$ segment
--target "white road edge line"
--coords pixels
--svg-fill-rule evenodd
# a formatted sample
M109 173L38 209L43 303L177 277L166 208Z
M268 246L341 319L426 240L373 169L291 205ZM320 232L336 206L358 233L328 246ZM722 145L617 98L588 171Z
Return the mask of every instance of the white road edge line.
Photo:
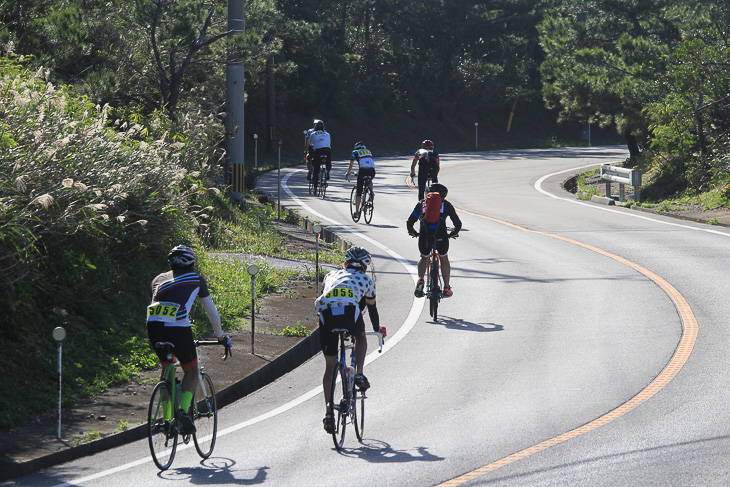
M379 248L391 256L402 265L410 274L415 284L417 280L417 268L403 257L383 244L366 235L359 232L348 226L327 217L317 212L307 205L292 192L286 184L289 178L296 172L303 171L296 168L293 172L289 172L282 180L282 187L294 201L308 212L324 221L327 221L370 243ZM276 416L285 412L323 393L323 386L318 386L287 403L259 416L224 429L218 432L217 437L219 438ZM368 364L377 359L393 347L400 341L412 330L421 314L425 298L414 298L410 311L404 322L395 334L384 343L382 354L374 351L367 356L365 363ZM108 476L152 461L151 456L147 457L85 477L74 479L64 483L55 485L54 487L70 487ZM193 443L186 445L179 445L178 452L192 447Z
M537 191L555 199L561 200L591 208L598 210L610 212L635 218L642 219L665 225L672 226L698 231L716 234L726 237L730 237L729 233L711 229L696 227L684 224L676 223L665 221L639 214L624 212L619 212L611 208L599 206L574 199L558 196L548 192L542 188L543 182L549 178L558 175L598 166L602 164L590 164L556 172L543 176L536 181L534 186Z

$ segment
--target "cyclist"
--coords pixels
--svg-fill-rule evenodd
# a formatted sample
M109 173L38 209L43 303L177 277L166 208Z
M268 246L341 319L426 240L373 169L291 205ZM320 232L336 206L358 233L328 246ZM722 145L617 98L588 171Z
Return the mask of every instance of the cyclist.
M417 151L413 158L410 171L411 178L415 177L415 172L416 164L418 164L418 198L420 202L424 197L425 188L427 177L431 176L433 183L438 183L438 173L440 169L439 153L434 150L434 145L432 141L427 139L422 142L422 148Z
M317 190L320 167L320 161L323 154L326 158L326 178L329 180L331 168L331 140L330 135L325 129L323 120L315 120L313 131L309 137L309 143L313 148L312 174L314 183L313 183L315 194Z
M196 259L194 249L183 245L178 245L171 250L168 256L170 271L158 275L152 282L152 304L148 307L147 320L148 339L154 349L157 342L170 342L174 344L174 354L181 364L184 372L182 383L181 409L177 414L184 433L195 433L193 421L187 414L198 382L197 355L194 343L189 313L195 299L199 298L208 317L218 341L231 347L231 340L223 334L220 317L208 289L205 279L193 270ZM155 349L163 367L163 381L165 368L169 363L166 350ZM172 419L172 404L169 397L167 403L163 402L165 418Z
M418 245L421 256L418 265L418 280L414 293L415 297L424 297L424 277L430 252L435 238L437 242L436 247L438 251L441 265L441 270L444 286L443 297L451 297L453 293L450 284L450 265L448 256L449 244L449 238L456 238L462 227L462 223L451 203L445 200L449 190L442 184L436 183L431 186L431 192L438 192L442 199L439 218L437 223L427 223L423 217L425 213L425 199L418 202L406 223L409 235L419 238ZM449 233L445 221L448 216L455 228ZM414 223L420 219L420 233L414 229Z
M313 169L312 162L314 155L314 149L310 141L311 134L314 132L314 128L309 128L305 133L304 148L304 156L307 166L308 171L307 178L308 181L311 180L312 172ZM315 119L313 123L313 127L319 120Z
M366 147L363 142L357 142L354 146L351 157L349 166L346 175L348 179L352 169L354 161L357 160L359 168L357 175L356 198L356 215L359 216L362 199L364 180L366 176L373 178L376 174L374 161L371 152ZM372 190L372 179L369 186Z
M355 383L362 391L367 390L370 386L368 379L362 374L367 348L364 319L361 313L366 305L374 331L379 331L385 336L386 332L385 327L380 327L379 315L376 304L376 291L374 281L365 273L372 261L371 256L366 249L357 246L349 248L345 255L344 268L329 273L324 277L322 294L315 300L315 307L319 315L320 329L320 342L326 364L323 380L323 384L326 412L323 422L325 431L332 433L334 426L332 401L330 387L333 373L337 360L338 338L331 330L338 328L348 329L351 335L355 337L356 368Z

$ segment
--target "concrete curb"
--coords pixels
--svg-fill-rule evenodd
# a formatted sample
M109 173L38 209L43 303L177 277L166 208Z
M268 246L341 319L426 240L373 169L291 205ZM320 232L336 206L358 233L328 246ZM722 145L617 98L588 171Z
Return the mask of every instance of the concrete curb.
M294 347L259 369L236 383L216 393L217 404L219 409L224 407L266 386L301 365L321 351L319 340L319 328L309 336L299 342ZM128 430L110 435L99 439L27 461L2 464L0 471L0 481L6 480L27 475L43 469L74 460L143 439L147 436L147 425L143 424Z

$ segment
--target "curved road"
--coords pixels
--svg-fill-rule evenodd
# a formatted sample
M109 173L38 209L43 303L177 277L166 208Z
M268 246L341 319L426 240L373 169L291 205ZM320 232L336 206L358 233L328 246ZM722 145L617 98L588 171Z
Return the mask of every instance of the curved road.
M139 442L16 480L17 485L170 485L171 480L208 485L480 485L727 485L730 477L727 394L727 326L730 265L724 257L730 244L728 230L574 200L558 184L581 167L622 161L627 155L620 147L511 151L443 155L441 177L465 224L460 239L451 242L453 297L442 302L439 323L431 322L423 299L413 299L416 242L406 235L404 224L417 196L404 184L410 160L377 159L376 208L372 225L351 224L348 204L351 185L342 179L347 163L334 163L333 178L325 202L307 195L305 172L298 168L283 171L282 202L342 232L374 253L380 313L389 333L384 354L372 353L366 372L373 386L367 405L366 440L360 445L350 430L343 452L337 453L320 425L324 410L320 387L323 362L319 355L285 377L220 412L221 430L213 458L201 463L192 448L179 451L171 469L160 474L149 459L146 442ZM276 194L275 172L258 182L261 189Z

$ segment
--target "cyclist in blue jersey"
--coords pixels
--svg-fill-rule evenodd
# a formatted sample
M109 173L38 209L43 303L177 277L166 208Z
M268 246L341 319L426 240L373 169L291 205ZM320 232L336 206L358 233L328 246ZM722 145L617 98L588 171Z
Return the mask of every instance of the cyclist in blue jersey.
M346 328L355 339L356 367L355 384L363 391L370 387L369 381L363 374L363 369L367 346L362 310L367 306L372 326L375 331L379 331L385 336L386 332L385 327L381 327L376 302L376 291L374 281L365 273L372 260L368 251L360 247L352 247L345 253L345 264L343 269L330 272L324 278L322 294L315 300L315 307L319 315L320 329L320 342L326 363L323 379L323 384L326 412L323 422L325 431L331 434L334 428L333 409L330 386L337 359L336 355L338 346L337 335L331 331L338 328Z
M208 317L218 341L231 347L231 339L223 334L220 317L208 289L205 279L193 270L196 259L194 249L183 245L173 247L168 256L170 271L157 275L152 282L152 301L147 310L147 328L149 341L157 354L163 367L163 381L165 368L169 363L166 351L154 348L157 342L169 342L174 344L174 355L180 363L184 372L182 383L181 411L177 414L186 434L195 432L193 421L187 414L198 382L197 355L189 316L190 310L196 298L199 298ZM163 408L170 408L164 413L167 418L172 418L172 403L168 400L166 405L163 400Z
M359 217L362 200L364 181L365 176L373 178L376 173L374 160L371 151L367 149L363 142L357 142L354 146L346 176L349 179L354 162L357 161L359 167L357 175L356 196L356 217ZM369 186L372 190L372 179Z
M431 191L440 193L442 202L437 223L427 223L423 217L425 213L425 200L419 201L407 220L406 224L409 235L419 238L418 243L420 254L420 259L417 266L418 274L418 279L414 295L418 297L424 297L424 279L429 255L435 239L437 240L437 248L441 265L441 272L444 285L443 296L447 298L453 295L450 283L450 264L448 256L449 246L449 238L457 238L462 227L462 223L451 203L445 200L449 190L442 184L436 183L431 186ZM454 226L452 231L448 232L445 221L448 216ZM415 231L414 224L420 220L420 231Z

